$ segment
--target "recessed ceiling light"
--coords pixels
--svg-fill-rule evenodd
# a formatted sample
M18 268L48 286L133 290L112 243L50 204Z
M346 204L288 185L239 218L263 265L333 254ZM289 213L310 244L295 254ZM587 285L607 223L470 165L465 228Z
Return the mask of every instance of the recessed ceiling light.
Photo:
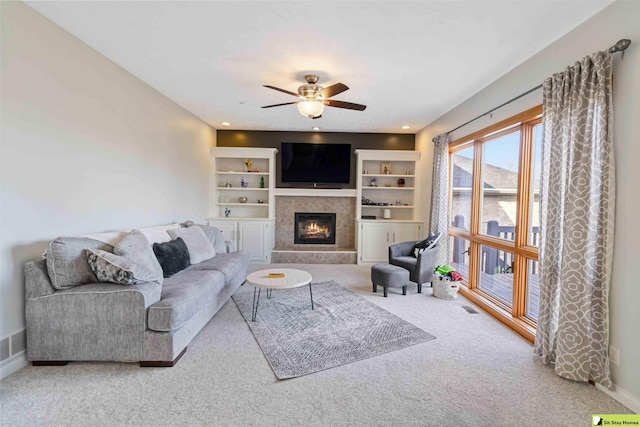
M409 125L406 125L402 126L402 129L408 129L411 127Z
M224 126L230 126L230 123L228 122L222 122L221 124Z
M313 127L312 129L316 131L319 131L320 129L320 127Z

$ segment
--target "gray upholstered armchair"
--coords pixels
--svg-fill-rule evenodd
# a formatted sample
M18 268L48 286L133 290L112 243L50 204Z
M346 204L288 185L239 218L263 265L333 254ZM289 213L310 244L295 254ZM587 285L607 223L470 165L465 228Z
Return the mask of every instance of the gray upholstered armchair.
M389 264L395 265L407 269L410 274L410 280L416 283L418 288L418 293L422 292L422 284L432 281L434 269L436 266L439 248L438 244L429 249L424 250L417 258L413 255L413 249L417 241L410 241L389 246Z

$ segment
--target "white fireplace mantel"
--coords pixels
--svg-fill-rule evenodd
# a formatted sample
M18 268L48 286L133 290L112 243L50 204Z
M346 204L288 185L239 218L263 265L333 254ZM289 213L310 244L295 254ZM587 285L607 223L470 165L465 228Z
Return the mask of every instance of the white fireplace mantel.
M315 197L349 197L353 198L357 197L357 189L342 189L298 188L276 188L274 191L275 196L292 196Z

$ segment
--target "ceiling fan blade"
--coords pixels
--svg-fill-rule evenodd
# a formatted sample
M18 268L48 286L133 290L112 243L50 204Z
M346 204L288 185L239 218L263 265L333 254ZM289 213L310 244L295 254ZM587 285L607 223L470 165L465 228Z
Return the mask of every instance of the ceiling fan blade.
M336 95L341 93L349 89L349 87L341 83L337 83L335 84L325 88L322 93L323 93L324 98L329 98Z
M347 109L362 111L366 109L365 105L347 102L334 100L324 100L323 103L328 106Z
M287 103L283 103L271 105L263 106L260 108L268 108L287 105L293 104L297 104L297 102L289 102Z
M263 87L269 88L278 91L298 97L299 95L296 93L279 88L269 85L263 85Z

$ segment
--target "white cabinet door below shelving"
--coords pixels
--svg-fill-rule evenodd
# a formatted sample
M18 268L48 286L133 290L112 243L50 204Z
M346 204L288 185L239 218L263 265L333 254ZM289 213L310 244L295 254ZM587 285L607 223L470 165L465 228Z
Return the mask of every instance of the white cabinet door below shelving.
M273 248L272 221L241 220L209 219L207 221L208 225L219 228L222 232L225 240L232 242L234 250L244 250L248 252L250 256L250 262L261 263L269 263L271 252Z
M361 224L360 249L360 257L361 261L366 263L373 262L385 262L388 258L388 253L389 225L385 223L367 223Z
M268 261L271 248L269 246L268 222L252 221L239 221L239 249L249 252L251 261L258 262L264 262Z
M359 247L359 259L361 263L375 263L388 261L388 249L390 245L408 241L414 241L420 239L421 227L421 223L381 222L365 222L360 224Z
M409 241L418 240L420 233L420 225L413 223L397 223L392 226L392 234L391 243L394 244Z

